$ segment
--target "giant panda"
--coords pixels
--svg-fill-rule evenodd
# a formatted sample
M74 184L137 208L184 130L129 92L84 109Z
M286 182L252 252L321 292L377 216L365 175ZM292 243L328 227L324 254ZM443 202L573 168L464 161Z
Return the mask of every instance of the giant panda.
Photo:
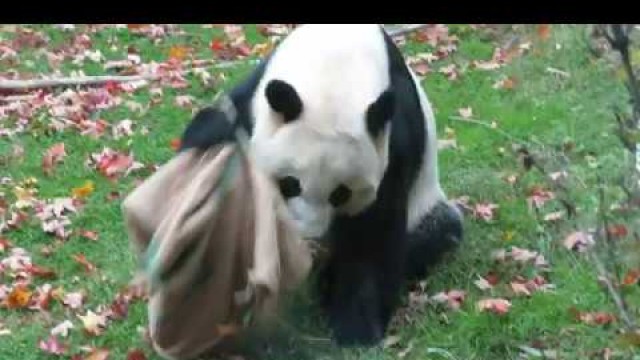
M237 113L236 123L249 133L251 155L260 168L273 179L285 199L294 224L305 238L324 242L329 250L319 272L319 299L337 344L343 346L370 346L379 344L399 303L405 283L425 277L430 267L440 261L444 254L458 247L463 237L462 214L448 200L439 182L436 131L434 115L426 95L389 35L378 25L314 25L298 26L242 81L227 93ZM203 149L232 139L232 127L221 110L213 106L200 110L185 130L182 139L182 149L197 148Z

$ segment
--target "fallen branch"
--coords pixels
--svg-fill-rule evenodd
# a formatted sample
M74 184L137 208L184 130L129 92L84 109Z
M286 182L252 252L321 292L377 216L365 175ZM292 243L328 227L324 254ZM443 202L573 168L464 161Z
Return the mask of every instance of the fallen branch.
M502 135L510 140L515 143L522 145L527 143L527 141L521 140L515 137L503 130L493 126L489 123L485 121L477 120L469 118L465 118L460 116L451 115L449 119L457 121L479 125L485 127L494 131Z
M93 76L69 77L46 79L16 80L0 80L0 90L27 90L41 88L68 86L76 86L99 85L105 84L111 82L121 83L147 80L156 80L163 76L159 74L142 74L138 75L109 75ZM181 74L185 75L197 70L208 68L222 69L232 67L246 62L243 61L229 61L227 62L214 63L207 66L200 66L182 71ZM202 64L211 63L208 60L194 60L192 64Z

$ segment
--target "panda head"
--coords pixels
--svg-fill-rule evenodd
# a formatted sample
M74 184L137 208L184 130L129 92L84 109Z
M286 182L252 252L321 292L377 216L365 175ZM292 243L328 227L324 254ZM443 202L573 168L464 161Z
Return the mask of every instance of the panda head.
M255 125L252 137L252 147L257 163L277 184L288 206L293 222L304 237L317 239L326 233L335 215L354 215L364 210L374 201L387 165L389 126L394 110L394 96L391 90L372 92L308 91L309 86L300 86L306 92L300 92L289 82L274 78L264 82L259 88L257 100L254 105Z

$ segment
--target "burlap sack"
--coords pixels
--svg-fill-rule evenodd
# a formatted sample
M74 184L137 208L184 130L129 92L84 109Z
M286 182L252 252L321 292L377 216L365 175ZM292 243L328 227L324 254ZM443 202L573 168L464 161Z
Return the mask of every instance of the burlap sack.
M274 314L281 295L299 284L308 274L311 264L311 255L308 247L292 230L287 218L284 204L273 183L257 170L239 144L222 145L205 151L191 150L180 153L151 176L128 196L123 203L123 211L130 238L140 257L140 274L148 281L149 297L148 309L150 334L155 350L166 359L191 359L232 339L237 330L253 324L246 319L268 319L269 314Z

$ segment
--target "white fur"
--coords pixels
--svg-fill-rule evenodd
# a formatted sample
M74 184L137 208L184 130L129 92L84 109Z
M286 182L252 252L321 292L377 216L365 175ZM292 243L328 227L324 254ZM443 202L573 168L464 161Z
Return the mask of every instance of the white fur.
M388 131L375 143L367 132L365 117L367 108L389 86L387 51L378 25L357 25L301 25L282 42L265 70L252 104L255 121L251 144L256 161L267 173L277 178L289 175L297 177L302 185L302 195L287 201L292 217L302 234L307 237L318 237L326 231L335 211L352 214L362 211L375 200L375 195L388 163ZM425 125L428 133L425 162L411 196L408 226L416 224L420 215L432 207L435 202L444 196L437 181L435 128L431 108L422 90L420 100L428 121ZM281 79L293 86L303 102L303 111L299 119L283 127L280 115L272 111L264 94L266 86L271 79ZM327 202L330 194L342 182L354 191L349 203L336 210Z

